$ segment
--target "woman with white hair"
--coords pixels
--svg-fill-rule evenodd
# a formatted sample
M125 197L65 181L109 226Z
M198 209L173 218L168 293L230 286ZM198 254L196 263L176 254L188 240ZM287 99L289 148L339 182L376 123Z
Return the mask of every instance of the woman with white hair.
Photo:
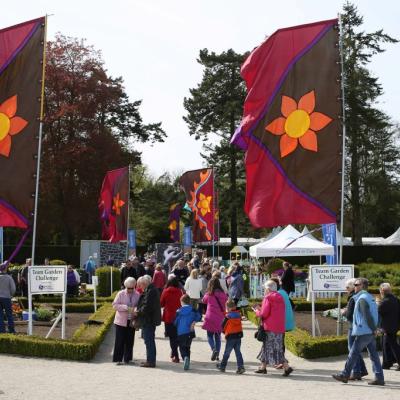
M287 377L291 374L293 370L289 365L284 356L284 351L283 342L285 330L285 303L283 298L277 291L277 286L274 281L269 280L264 284L265 290L265 296L261 306L255 306L254 309L257 317L261 318L261 323L265 333L265 339L263 343L262 348L257 358L261 361L261 366L254 372L261 374L267 374L267 365L278 365L282 364L284 369L283 376Z
M352 331L353 317L355 306L355 301L353 297L355 294L355 285L356 279L352 278L346 281L346 290L348 294L347 305L344 309L341 310L341 314L347 318L348 324L348 348L350 352L356 336L351 335ZM361 380L363 376L369 375L363 359L360 355L350 375L349 380Z
M122 365L123 363L128 364L133 360L133 350L135 331L133 326L134 314L134 310L138 303L140 295L135 289L136 281L133 277L128 277L124 282L125 289L118 292L113 302L113 307L116 311L114 320L115 330L115 341L113 355L113 361L118 365Z
M193 269L190 274L190 275L186 280L184 287L185 291L189 295L190 299L190 303L195 310L197 310L202 296L201 295L202 287L203 287L201 278L200 280L199 278L199 274L198 269Z

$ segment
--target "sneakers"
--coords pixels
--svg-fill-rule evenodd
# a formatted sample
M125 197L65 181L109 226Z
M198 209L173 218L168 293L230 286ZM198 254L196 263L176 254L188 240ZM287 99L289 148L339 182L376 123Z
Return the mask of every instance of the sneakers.
M189 370L190 366L190 361L189 357L185 357L184 360L183 369L185 370Z
M140 363L140 367L149 368L154 368L156 367L155 363L151 363L146 361L147 362L144 362Z
M217 369L221 372L225 372L225 368L222 367L220 363L219 362L216 366Z
M179 363L180 361L179 362L179 357L172 357L171 360L173 363Z
M213 350L211 357L211 361L215 361L218 357L218 352L215 350Z
M245 368L243 367L241 367L237 369L236 374L243 374L245 372Z
M336 380L344 383L348 383L348 377L344 376L340 374L333 374L332 377Z
M115 365L117 366L121 366L125 364L121 361L122 362L116 362Z
M375 380L368 382L368 385L372 385L383 386L385 385L385 382L381 380Z

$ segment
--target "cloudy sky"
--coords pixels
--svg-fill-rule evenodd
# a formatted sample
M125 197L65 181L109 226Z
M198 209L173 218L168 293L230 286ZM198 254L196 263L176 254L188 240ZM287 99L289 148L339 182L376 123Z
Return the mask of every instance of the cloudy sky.
M203 166L200 154L201 144L190 137L182 117L184 113L183 98L189 94L189 88L196 87L201 80L202 70L196 61L200 49L205 48L218 52L232 48L237 52L244 52L254 48L276 29L321 20L335 18L344 1L298 0L273 1L263 0L200 0L196 1L172 0L115 0L111 1L77 0L62 1L58 0L14 0L3 7L0 19L0 26L4 27L47 14L53 14L49 19L48 26L49 40L58 32L68 36L87 39L87 43L102 51L106 66L111 76L123 76L128 94L132 100L143 99L141 113L145 122L161 122L168 135L166 142L152 147L147 145L137 146L142 152L142 159L153 175L157 176L166 171L177 173ZM387 46L387 52L375 57L371 69L380 79L385 91L379 106L399 122L400 87L397 75L400 56L400 44ZM393 37L400 38L400 3L396 0L354 0L364 18L364 29L369 32L382 28Z

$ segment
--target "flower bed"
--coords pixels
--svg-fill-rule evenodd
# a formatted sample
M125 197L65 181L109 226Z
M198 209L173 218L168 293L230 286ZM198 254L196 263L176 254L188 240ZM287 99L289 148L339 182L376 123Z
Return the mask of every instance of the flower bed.
M71 340L46 339L35 336L26 336L10 334L4 334L0 335L0 353L16 354L28 356L45 357L52 358L84 361L92 359L95 355L107 332L113 321L115 311L110 303L105 303L98 311L90 316L87 323L82 324L76 331Z

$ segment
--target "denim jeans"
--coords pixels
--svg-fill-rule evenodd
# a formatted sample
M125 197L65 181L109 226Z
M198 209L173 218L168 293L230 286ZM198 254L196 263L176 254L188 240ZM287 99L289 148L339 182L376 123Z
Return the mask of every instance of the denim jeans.
M208 342L210 346L213 351L215 350L218 354L220 353L221 345L221 333L216 333L207 331L207 336Z
M366 347L370 358L371 359L373 371L377 380L382 381L384 380L384 377L382 368L378 353L376 347L376 340L375 335L371 334L366 334L368 335L354 336L354 340L343 371L342 372L342 376L349 377L358 360L361 355L361 353Z
M224 350L223 358L220 364L221 368L226 368L227 363L231 353L233 349L234 350L236 357L237 363L237 367L241 369L244 365L244 363L240 348L241 346L241 338L235 338L229 339L229 337L226 341L225 352Z
M354 367L352 371L353 375L358 376L367 374L368 372L366 368L365 363L361 354L360 354ZM355 338L356 337L351 335L351 328L350 326L348 333L348 347L350 353L350 351L355 339Z
M144 325L142 329L143 336L146 348L146 361L150 363L155 364L156 362L156 352L155 335L155 331L156 327L153 325Z
M0 333L4 333L6 332L5 328L4 319L4 310L5 312L7 317L8 327L8 332L11 333L15 333L14 326L14 322L13 318L12 311L11 299L9 298L0 297Z

